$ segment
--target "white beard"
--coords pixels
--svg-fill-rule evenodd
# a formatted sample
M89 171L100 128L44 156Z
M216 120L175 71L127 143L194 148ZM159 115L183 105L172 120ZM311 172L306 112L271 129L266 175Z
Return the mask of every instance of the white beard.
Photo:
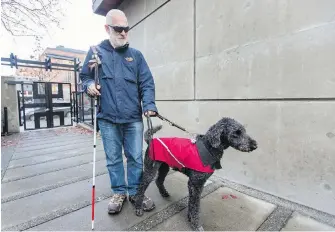
M114 48L122 47L123 46L127 43L127 39L126 38L124 39L120 39L116 37L118 36L112 33L114 32L110 32L110 42Z
M126 39L122 39L114 38L115 39L111 39L111 42L114 48L116 48L124 46L127 42L127 41Z

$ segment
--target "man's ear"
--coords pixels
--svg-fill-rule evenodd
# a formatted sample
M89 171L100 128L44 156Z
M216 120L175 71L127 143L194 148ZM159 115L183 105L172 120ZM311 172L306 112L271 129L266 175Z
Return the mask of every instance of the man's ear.
M105 27L105 30L108 35L110 34L110 28L107 24L103 27Z

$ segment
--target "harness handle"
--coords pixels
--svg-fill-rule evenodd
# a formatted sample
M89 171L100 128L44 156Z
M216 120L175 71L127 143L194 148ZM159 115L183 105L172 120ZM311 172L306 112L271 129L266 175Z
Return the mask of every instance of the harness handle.
M147 117L147 123L149 134L149 142L150 140L150 143L153 138L153 130L152 121L149 115L145 116Z
M151 143L153 139L153 130L152 121L150 117L150 115L146 115L147 119L147 123L148 129L149 137L148 146L150 151L150 147L152 148L152 154L154 161L155 159L155 155L154 148L153 144L152 147L151 147Z

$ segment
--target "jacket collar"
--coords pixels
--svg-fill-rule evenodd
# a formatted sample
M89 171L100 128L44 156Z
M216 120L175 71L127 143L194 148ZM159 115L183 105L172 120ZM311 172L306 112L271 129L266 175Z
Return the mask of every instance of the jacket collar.
M211 147L208 143L204 138L205 137L201 135L197 138L196 142L196 146L197 146L200 157L204 166L210 165L212 169L220 169L222 168L220 162L221 159L223 154L223 149L222 151L218 149Z

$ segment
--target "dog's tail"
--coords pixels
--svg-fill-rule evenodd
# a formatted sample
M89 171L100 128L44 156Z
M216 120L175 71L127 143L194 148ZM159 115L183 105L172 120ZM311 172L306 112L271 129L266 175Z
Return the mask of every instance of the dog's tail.
M147 129L144 134L144 139L147 144L149 144L150 135L149 134L149 130ZM157 125L159 126L154 126L152 132L154 134L160 130L162 129L162 125Z

